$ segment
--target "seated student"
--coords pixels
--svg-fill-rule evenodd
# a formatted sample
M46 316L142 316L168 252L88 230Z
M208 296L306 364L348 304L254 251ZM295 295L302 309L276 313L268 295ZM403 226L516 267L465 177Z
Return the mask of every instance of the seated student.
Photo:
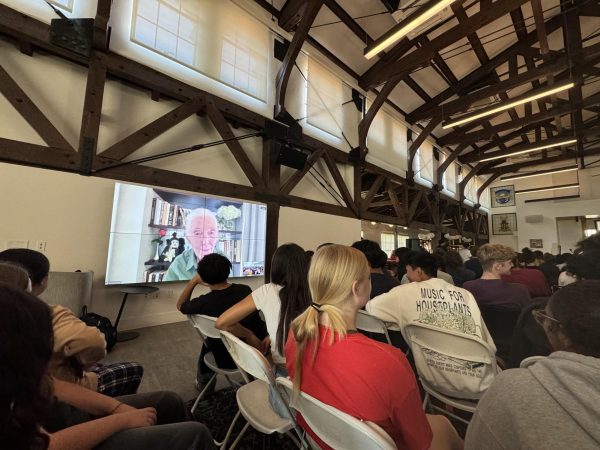
M401 284L398 280L385 273L383 269L387 261L387 256L376 242L369 240L362 240L353 243L352 247L357 249L365 255L369 264L371 276L371 283L372 287L370 297L371 298L386 292Z
M502 280L513 283L519 283L527 288L531 297L546 297L551 295L551 289L544 275L537 266L527 265L527 264L532 262L533 253L523 254L525 265L524 267L518 267L518 261L516 257L513 263L514 268L510 272L501 276Z
M232 269L232 264L226 257L216 253L212 253L205 256L199 261L196 274L186 285L177 302L177 308L184 314L201 314L217 318L228 309L251 294L251 289L246 285L231 283L227 280ZM207 383L212 376L212 372L204 363L204 355L211 351L219 368L236 368L235 364L231 358L222 341L218 339L208 338L203 346L199 357L196 384L198 388ZM240 325L236 330L236 334L253 346L259 347L262 340L267 337L266 328L258 313L254 313L240 321ZM197 285L206 285L211 291L192 299L191 298L193 291Z
M464 282L472 280L476 278L474 272L470 270L463 267L463 260L460 254L454 250L450 250L444 255L444 259L446 270L452 277L455 286L462 287Z
M553 254L548 253L544 253L544 260L542 264L540 264L539 269L543 274L546 280L551 287L558 285L558 278L560 274L560 269L556 265L556 259Z
M160 392L111 398L74 384L51 378L47 372L48 364L53 353L53 329L51 311L46 304L27 292L0 283L0 359L2 366L0 373L0 426L2 433L2 449L96 449L103 450L126 449L130 450L155 449L171 450L216 449L209 431L203 424L196 422L187 422L189 414L183 401L174 393Z
M558 290L550 299L544 310L534 310L534 315L543 328L554 351L550 356L522 369L508 369L499 375L480 401L468 429L466 437L466 449L531 449L558 450L567 449L588 450L600 448L600 428L597 421L600 416L600 327L600 280L587 280L577 282Z
M237 325L240 321L259 310L263 312L267 329L269 335L261 348L270 347L271 358L273 362L273 371L276 376L287 376L287 370L285 366L284 345L292 320L308 307L311 303L307 277L308 269L308 264L304 250L296 244L290 243L279 246L273 255L270 276L271 282L260 287L219 316L215 325L219 329L224 329L235 334ZM287 407L278 403L279 397L270 392L269 398L274 410L284 418L287 414ZM322 244L319 248L326 248L334 244Z
M386 322L392 322L399 327L407 343L412 345L406 333L406 326L416 321L476 337L487 343L495 354L496 346L482 318L476 301L472 295L464 289L456 287L438 278L433 277L436 273L436 261L432 254L422 252L412 256L407 265L407 273L411 283L397 287L388 292L373 299L366 306L366 311ZM487 387L495 374L491 372L491 365L489 371L481 371L480 376L465 380L461 375L448 372L443 375L453 387L470 394L478 394Z
M295 319L285 347L286 364L296 392L302 391L325 403L362 420L372 421L383 428L394 441L399 449L462 448L462 442L448 421L443 416L426 416L423 411L416 379L404 354L394 347L372 340L356 331L356 318L358 311L369 301L370 283L370 272L367 261L362 253L350 247L335 245L320 250L315 254L309 273L309 284L314 303ZM308 427L300 415L298 422L323 449L330 449Z
M452 285L454 285L454 281L451 275L443 270L445 268L443 258L446 252L446 251L441 248L437 248L433 254L436 261L437 267L436 277L443 280ZM406 267L409 259L420 252L413 251L409 251L409 253L406 253L402 262L401 263L404 267L404 274L401 280L402 285L410 283L411 281L408 276L406 271Z
M513 307L521 308L530 302L531 297L526 287L520 284L512 283L502 280L502 275L509 274L513 266L513 260L515 253L511 248L498 244L485 244L479 248L478 256L481 262L484 272L480 279L469 281L464 283L463 287L473 294L479 305L489 305Z
M31 283L29 276L26 270L20 266L4 262L0 262L0 282L4 283L10 286L29 292L32 290Z
M481 277L483 273L483 269L480 261L477 255L479 249L478 245L470 247L471 256L468 260L464 262L464 267L474 272L475 274L475 280Z
M49 368L51 375L62 380L79 384L82 386L110 396L126 395L135 393L139 387L143 373L143 368L140 364L133 362L127 362L111 364L95 364L106 355L106 344L103 334L95 327L89 326L77 318L69 309L59 305L51 305L54 334L54 350ZM0 260L22 266L29 274L32 285L32 295L39 296L47 288L49 269L49 260L42 253L29 249L19 249L7 249L0 253Z
M463 242L463 248L461 248L458 252L463 262L463 263L470 259L472 254L470 250L471 245L470 244L465 242L464 244Z
M568 258L565 269L570 274L577 280L583 280L600 279L600 233L595 234L577 243L577 246L573 255Z

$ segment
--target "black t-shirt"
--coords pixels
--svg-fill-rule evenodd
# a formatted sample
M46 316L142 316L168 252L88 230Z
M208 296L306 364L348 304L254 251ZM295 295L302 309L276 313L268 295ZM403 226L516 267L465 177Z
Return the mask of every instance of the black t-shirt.
M396 279L386 274L376 273L371 273L371 285L372 285L370 297L371 299L379 295L389 292L393 288L400 285L400 282Z
M184 314L201 314L213 317L218 317L228 309L252 293L251 287L240 284L232 284L225 289L219 290L212 290L208 293L195 298L182 304L180 310ZM208 348L213 354L217 365L222 368L234 368L235 366L224 345L221 340L208 338L206 343ZM240 324L254 333L258 339L262 340L268 335L265 323L261 320L258 310L247 317L240 321Z

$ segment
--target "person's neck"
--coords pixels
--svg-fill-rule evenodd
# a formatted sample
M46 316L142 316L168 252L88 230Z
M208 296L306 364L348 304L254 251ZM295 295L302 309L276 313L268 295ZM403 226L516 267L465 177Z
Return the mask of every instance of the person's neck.
M217 290L223 290L231 286L231 284L227 282L225 282L221 283L212 285L209 285L209 289L212 291Z
M481 279L488 280L500 280L501 278L501 276L500 275L490 271L484 271L481 277Z
M375 273L380 274L384 274L383 269L381 268L370 268L370 272L371 274Z

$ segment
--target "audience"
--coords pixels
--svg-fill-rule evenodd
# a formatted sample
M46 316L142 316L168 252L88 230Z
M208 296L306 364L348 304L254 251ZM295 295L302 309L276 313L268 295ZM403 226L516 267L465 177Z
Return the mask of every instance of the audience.
M481 277L483 273L483 269L480 261L477 255L479 249L478 245L470 247L471 256L468 260L464 262L464 267L474 272L475 274L475 280Z
M438 278L435 278L437 266L434 256L423 251L412 256L407 265L407 275L412 282L395 288L387 293L374 298L366 306L366 311L386 322L391 322L399 327L406 341L411 344L406 333L406 326L414 321L420 321L446 330L477 337L487 343L495 353L496 348L483 320L474 297L467 290L456 287ZM447 381L454 386L461 385L460 390L476 393L482 392L493 379L494 373L482 373L480 378L465 378L459 373L446 372Z
M544 309L534 311L534 315L543 328L554 351L550 356L524 368L507 370L499 375L480 401L468 428L465 449L482 449L491 450L527 448L552 449L600 449L600 428L597 423L600 412L600 392L598 388L600 381L600 280L588 280L574 283L559 290L552 296Z
M3 449L91 449L108 450L125 448L133 450L149 448L171 450L216 449L210 433L202 423L188 421L188 413L184 403L177 395L169 392L160 392L112 398L74 384L51 378L46 370L53 353L53 328L51 312L47 305L29 293L0 283L0 393L0 426Z
M470 244L468 243L463 243L463 248L461 248L458 252L463 262L465 262L471 258Z
M98 364L97 362L106 356L106 344L103 334L95 327L89 326L77 318L69 309L59 305L51 305L52 317L54 350L50 361L49 370L52 376L65 381L76 383L82 386L110 396L116 396L136 393L143 375L143 368L140 364L133 362L127 362L111 364ZM29 249L20 248L6 250L0 253L0 260L22 266L28 272L32 287L31 293L37 297L44 292L47 287L50 264L46 256L39 252Z
M385 273L383 269L387 261L387 256L376 242L369 240L363 240L352 243L352 247L362 252L366 257L369 264L371 277L371 291L370 298L371 298L389 291L389 290L401 284L398 280Z
M567 259L566 271L578 280L600 279L600 233L597 233L577 243L574 255Z
M447 253L442 249L438 248L433 254L438 268L436 273L436 277L443 280L452 285L454 285L454 281L451 275L444 271L443 268L445 268L443 260L443 256ZM405 273L401 280L401 284L407 284L411 282L406 272L406 265L408 264L408 260L420 252L411 251L405 255L404 268L405 266Z
M382 427L394 441L399 449L462 448L462 442L446 418L439 416L426 416L423 411L418 387L410 365L401 351L391 346L372 340L356 331L356 313L369 302L370 284L370 272L365 256L355 249L338 245L325 248L316 253L309 274L310 291L314 302L294 321L286 346L287 367L294 384L294 392L302 391L340 410L363 420L371 421ZM314 434L300 416L299 423L324 450L330 448Z
M200 314L213 317L217 317L252 293L251 288L243 284L229 283L228 278L232 268L231 262L224 256L214 253L205 256L199 261L196 274L186 285L177 302L177 308L184 314ZM218 339L209 338L203 343L198 362L198 367L196 381L196 386L200 390L212 379L213 373L204 362L204 357L209 351L213 354L216 364L221 368L235 369L236 365L231 358L222 341ZM266 328L257 310L240 321L238 325L232 330L236 335L255 347L261 348L263 340L268 336ZM199 285L208 286L210 292L191 299L194 288ZM268 349L262 348L263 353Z
M406 256L412 251L405 247L398 247L394 252L397 259L398 265L396 276L398 280L402 280L403 277L406 273Z
M501 276L502 280L513 283L518 283L526 287L531 297L546 297L551 295L551 291L550 286L541 270L536 266L530 266L518 267L518 258L513 259L513 269L508 273ZM530 260L533 254L522 255Z
M444 255L444 259L446 270L452 277L455 286L462 287L464 282L472 280L476 278L475 273L472 271L463 267L463 260L460 254L454 250L450 250Z
M223 329L234 332L238 323L258 310L263 312L268 334L264 346L270 350L276 376L287 376L287 370L285 366L284 346L291 323L296 317L310 305L311 301L307 278L308 272L308 266L304 250L298 245L291 243L278 247L273 256L270 276L271 282L260 287L245 298L221 314L215 324L218 329ZM271 395L270 399L275 410L282 415L287 414L285 406L276 404L277 396ZM320 248L334 246L330 244Z
M19 289L29 292L32 290L31 281L28 274L26 270L20 266L13 264L2 262L0 262L0 282Z
M543 263L539 265L539 269L543 274L547 281L550 286L557 286L560 273L560 269L556 266L556 259L553 255L549 253L545 253L543 257L544 260Z
M501 279L502 275L509 274L513 265L513 260L515 256L515 252L510 248L500 244L485 244L479 248L478 256L480 260L484 271L480 279L469 281L464 283L463 287L473 294L479 305L491 305L513 307L521 308L530 302L531 298L527 288L521 284L511 283Z

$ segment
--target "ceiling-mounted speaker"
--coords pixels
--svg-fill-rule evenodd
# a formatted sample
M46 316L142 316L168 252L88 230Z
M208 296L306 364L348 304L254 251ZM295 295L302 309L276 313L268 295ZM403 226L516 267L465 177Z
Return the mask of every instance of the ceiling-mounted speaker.
M308 156L307 154L288 145L277 142L273 142L271 150L271 158L272 162L289 167L299 170L304 170Z
M290 44L290 41L284 39L280 41L277 37L274 40L274 56L277 60L282 61L284 60L286 54Z

